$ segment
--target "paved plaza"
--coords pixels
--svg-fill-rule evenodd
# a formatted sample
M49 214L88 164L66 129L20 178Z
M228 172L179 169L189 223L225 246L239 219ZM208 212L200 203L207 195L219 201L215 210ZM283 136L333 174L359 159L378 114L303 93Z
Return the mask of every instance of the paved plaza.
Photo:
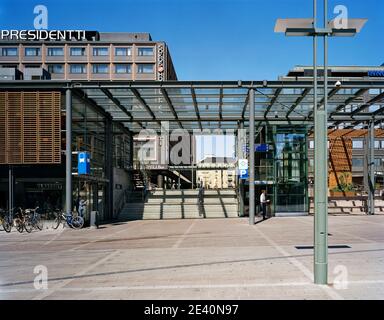
M250 226L247 218L213 219L158 220L123 222L104 225L97 229L72 230L68 228L56 230L49 228L29 234L13 232L7 235L0 227L0 300L5 299L384 299L384 215L362 216L329 216L329 286L313 285L313 267L313 216L272 218ZM41 284L40 277L45 267L48 272L48 288L36 290L35 285Z

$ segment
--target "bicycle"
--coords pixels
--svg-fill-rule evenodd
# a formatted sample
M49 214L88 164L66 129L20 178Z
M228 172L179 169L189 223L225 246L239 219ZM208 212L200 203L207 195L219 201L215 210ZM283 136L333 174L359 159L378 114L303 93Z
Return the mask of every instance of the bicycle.
M36 209L26 209L25 212L26 217L24 226L25 230L29 233L31 233L34 228L35 228L41 231L43 228L43 223L41 219L40 214L36 211L40 208L38 207L34 208Z
M57 229L60 225L62 222L64 227L66 223L69 227L76 229L80 229L82 228L84 224L84 220L82 216L77 215L75 216L72 214L67 215L66 213L60 210L56 210L59 212L57 212L55 220L54 219L53 229Z
M6 218L6 211L4 209L0 208L0 225L3 226L3 222ZM3 228L4 230L4 227Z
M10 213L6 214L5 215L2 221L2 223L4 230L8 233L12 232L11 231L13 226L15 226L17 231L21 233L23 232L24 228L25 220L25 216L23 212L22 208L18 207L15 214L15 219Z

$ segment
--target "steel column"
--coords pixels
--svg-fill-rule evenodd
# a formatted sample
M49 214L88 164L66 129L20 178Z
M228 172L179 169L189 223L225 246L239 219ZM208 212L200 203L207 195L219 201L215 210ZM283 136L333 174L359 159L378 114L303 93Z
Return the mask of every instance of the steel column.
M327 35L324 35L324 104L318 107L317 94L317 40L315 35L314 38L314 108L315 128L314 133L315 139L315 157L314 162L315 174L314 199L315 205L314 238L315 242L314 247L314 282L317 284L327 284L328 264L327 224L328 212L328 160L327 137L327 108L328 92L327 83L328 79L327 74L327 59L328 39ZM327 26L327 0L324 0L324 25ZM316 0L314 0L314 27L316 27Z
M375 190L375 157L374 153L375 145L374 147L375 136L374 121L370 121L369 128L368 137L369 135L369 164L368 177L369 195L368 197L369 201L369 206L368 211L371 216L375 213L375 202L374 198Z
M250 89L248 95L249 93L249 112L250 116L249 121L249 224L252 225L255 223L255 154L254 149L255 151L255 120L254 89Z
M73 205L72 200L72 94L71 89L66 89L66 211L67 215L72 215L72 209Z
M238 146L237 150L239 154L237 155L238 159L240 158L244 158L243 146L246 145L245 141L242 139L246 137L243 136L244 125L244 121L240 121L240 137L238 140L239 145ZM239 201L240 207L239 214L242 218L244 215L244 183L243 179L239 179Z
M9 181L8 197L9 195L8 204L9 214L12 218L13 217L14 201L14 183L13 168L11 164L9 167L9 176L8 183Z
M111 118L106 118L105 121L105 147L104 145L105 151L105 171L108 182L106 186L106 205L105 207L107 211L105 216L104 213L104 218L108 217L110 219L114 219L114 200L113 193L114 189L113 168L113 126Z

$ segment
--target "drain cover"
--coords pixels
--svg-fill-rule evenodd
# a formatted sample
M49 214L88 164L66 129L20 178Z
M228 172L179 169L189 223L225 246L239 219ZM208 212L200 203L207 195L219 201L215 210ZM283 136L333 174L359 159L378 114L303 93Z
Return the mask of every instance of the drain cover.
M344 249L351 248L350 246L346 245L330 245L329 244L328 249ZM295 246L296 249L312 249L315 247L311 246Z

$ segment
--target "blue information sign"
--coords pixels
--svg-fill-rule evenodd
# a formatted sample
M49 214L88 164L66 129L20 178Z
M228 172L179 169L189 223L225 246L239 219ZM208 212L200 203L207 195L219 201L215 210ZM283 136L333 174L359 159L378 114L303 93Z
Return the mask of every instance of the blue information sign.
M255 145L255 151L258 152L268 152L269 148L268 144L257 144L259 145Z
M248 169L243 169L239 170L239 175L240 179L248 179L249 175L248 177Z
M86 174L90 174L90 156L88 152L79 152L78 155L78 173L79 175Z

